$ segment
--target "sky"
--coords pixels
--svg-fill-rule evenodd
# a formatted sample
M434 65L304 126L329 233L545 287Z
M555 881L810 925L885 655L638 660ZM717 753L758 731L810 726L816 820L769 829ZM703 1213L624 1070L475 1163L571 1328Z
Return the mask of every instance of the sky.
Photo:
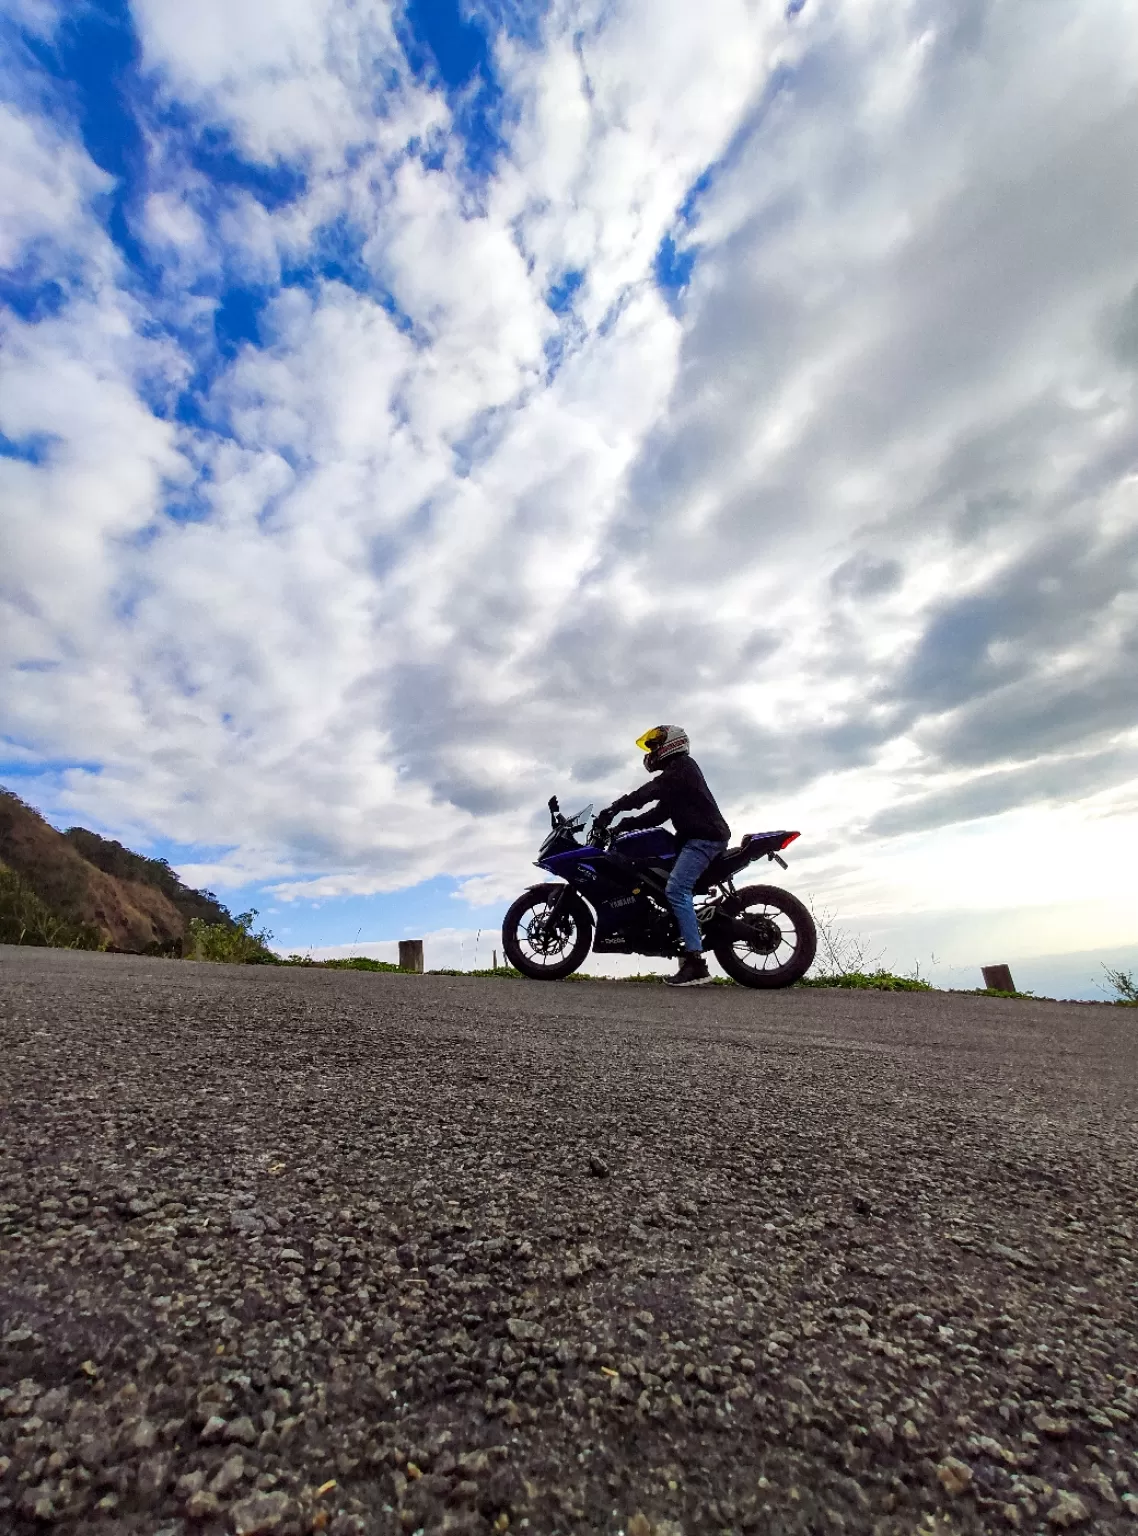
M0 0L0 648L0 778L61 826L81 823L163 856L236 909L255 905L283 950L389 952L399 936L427 936L428 962L468 964L533 871L548 798L601 805L643 779L634 739L654 723L681 723L735 831L800 828L786 884L895 967L976 985L980 964L1018 961L1017 981L1094 997L1102 963L1138 963L1138 34L1129 0L702 0L277 0L271 19L255 0Z

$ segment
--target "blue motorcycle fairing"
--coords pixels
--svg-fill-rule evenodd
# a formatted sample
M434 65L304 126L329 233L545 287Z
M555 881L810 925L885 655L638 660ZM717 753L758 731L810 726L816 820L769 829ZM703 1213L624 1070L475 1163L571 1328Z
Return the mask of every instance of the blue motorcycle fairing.
M565 880L593 909L596 918L595 945L611 950L615 948L631 952L656 953L658 948L634 950L628 946L623 933L630 922L642 928L645 918L654 923L650 902L646 908L636 886L638 875L628 867L628 860L622 848L620 858L612 858L608 852L592 846L562 851L538 862L552 873ZM656 869L657 876L666 876L666 870ZM647 867L647 860L641 857L636 862ZM665 944L660 953L671 953ZM664 834L668 841L672 841L670 834Z
M673 862L678 852L675 835L661 826L621 834L617 831L611 847L623 857L638 861L650 861L655 864Z
M603 862L606 856L603 850L589 845L560 853L538 861L541 866L558 876L571 882L576 878L593 879L596 875L595 862Z

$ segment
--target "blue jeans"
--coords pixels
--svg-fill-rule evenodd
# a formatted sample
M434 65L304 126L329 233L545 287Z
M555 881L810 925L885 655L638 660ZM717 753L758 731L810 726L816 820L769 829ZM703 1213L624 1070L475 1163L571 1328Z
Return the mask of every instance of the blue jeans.
M713 859L726 849L728 843L721 841L691 839L685 843L674 863L667 882L666 895L678 923L684 950L690 953L702 953L703 943L696 917L692 893L694 885Z

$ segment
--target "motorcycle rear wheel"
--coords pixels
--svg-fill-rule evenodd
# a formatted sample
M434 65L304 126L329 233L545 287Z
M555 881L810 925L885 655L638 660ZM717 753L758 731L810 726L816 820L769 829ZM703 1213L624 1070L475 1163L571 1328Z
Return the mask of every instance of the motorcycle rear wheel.
M725 913L753 924L762 937L757 942L737 939L725 939L714 946L714 954L725 972L736 982L753 988L774 989L790 986L804 975L816 956L817 936L813 918L803 903L786 891L773 886L754 886L741 889L724 909Z
M593 933L592 917L585 903L575 895L569 895L558 917L555 931L547 933L541 927L544 910L552 905L566 888L559 885L548 885L527 891L512 904L504 919L502 933L504 955L511 964L527 978L539 980L560 980L576 971L590 952Z

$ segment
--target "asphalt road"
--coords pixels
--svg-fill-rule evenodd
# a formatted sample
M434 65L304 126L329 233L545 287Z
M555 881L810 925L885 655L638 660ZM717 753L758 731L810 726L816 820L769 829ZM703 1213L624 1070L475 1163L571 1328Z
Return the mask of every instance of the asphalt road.
M624 1532L631 1536L734 1532L1138 1531L1138 1133L1138 1010L925 994L687 989L586 981L556 984L245 968L0 948L0 1530L164 1533Z

